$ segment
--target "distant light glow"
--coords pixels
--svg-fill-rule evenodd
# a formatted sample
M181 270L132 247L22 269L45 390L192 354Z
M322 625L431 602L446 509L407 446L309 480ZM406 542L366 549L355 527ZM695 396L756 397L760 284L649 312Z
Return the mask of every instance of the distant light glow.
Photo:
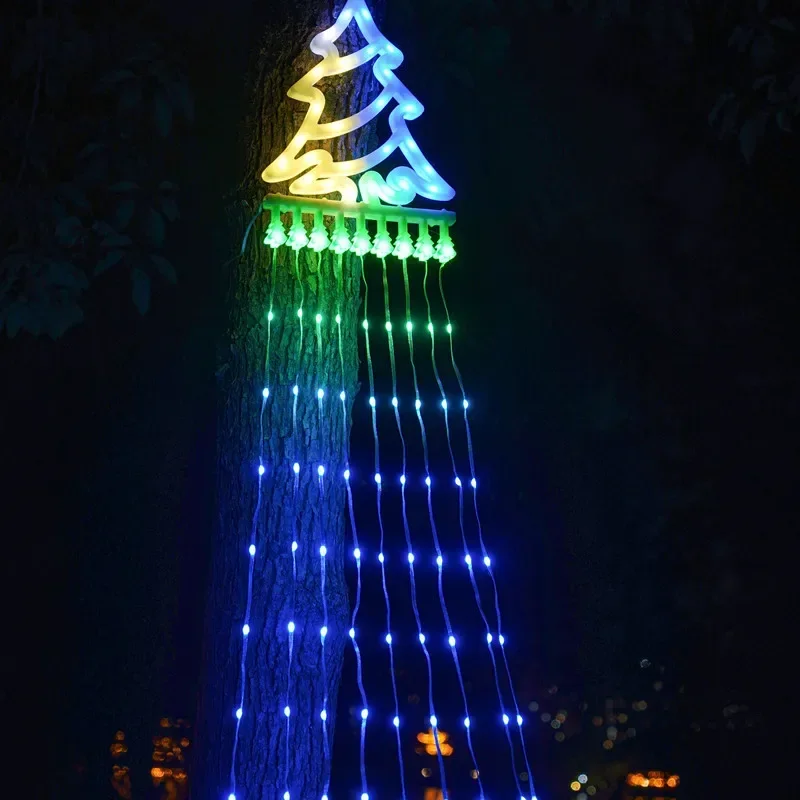
M236 718L240 720L242 718L243 714L243 710L241 707L236 710L235 714Z
M263 465L259 465L258 470L258 472L259 476L263 476L265 473L265 468Z
M242 632L244 636L248 636L250 632L250 627L248 624L244 624L242 628Z
M370 397L369 399L369 403L370 407L375 408L376 406L376 401L374 397Z
M503 714L502 718L503 722L504 725L508 725L510 720L507 714Z
M262 395L264 399L267 399L269 396L269 389L265 387L262 391Z
M284 713L285 717L289 718L291 715L291 711L289 706L287 704L284 709Z
M320 713L320 717L322 721L326 721L327 719L327 712L324 708Z
M436 562L438 567L442 567L443 563L443 558L440 554L438 557L437 555Z
M320 546L319 551L320 556L324 558L327 554L327 548L325 545L321 545L323 546Z
M418 637L421 644L425 644L426 638L424 634L420 633Z
M391 402L393 407L396 408L398 407L398 401L397 397L393 397Z
M317 469L318 475L319 477L323 477L325 473L325 469L323 465L319 465Z
M340 401L344 402L346 397L346 393L343 391L341 391L339 397Z
M382 552L378 554L378 561L382 564L383 564L385 560L384 555Z
M486 567L490 567L491 565L491 560L489 556L484 556L483 561L483 562Z
M392 635L389 633L390 634L386 634L385 639L385 640L387 644L392 644Z
M369 715L368 709L364 708L361 711L361 716L362 720L366 720L368 717L368 713Z
M491 644L493 640L492 634L491 633L487 633L486 636L486 640L488 644Z
M469 717L466 717L463 722L465 728L470 728L471 722Z
M393 723L394 727L399 728L400 722L399 717L395 716L393 719Z
M299 474L300 470L300 466L298 462L293 463L293 471L295 475Z
M408 559L409 564L413 564L415 558L413 553L408 553L407 559Z
M425 481L426 486L429 487L431 486L431 478L428 476L426 476Z
M360 548L355 548L353 552L353 555L356 560L359 560L361 557L361 553Z
M348 469L346 469L343 474L344 479L347 481L349 481L350 477L350 470Z
M349 628L348 634L351 639L354 639L355 637L355 631L352 627L350 630Z
M327 626L323 626L320 630L320 635L323 640L328 635L328 630Z
M450 647L455 647L456 645L456 641L455 637L451 635L450 637L449 635L448 642Z
M291 547L293 553L295 553L297 551L298 547L298 543L295 541L293 541Z
M434 715L433 714L430 718L430 723L432 728L436 728L438 725L438 720L436 716Z
M287 629L289 633L294 633L296 628L294 621L290 621L287 626Z
M323 399L325 394L324 390L321 388L317 390L317 397L320 401L321 400Z
M256 552L256 548L254 544L251 544L248 549L250 556L255 556Z

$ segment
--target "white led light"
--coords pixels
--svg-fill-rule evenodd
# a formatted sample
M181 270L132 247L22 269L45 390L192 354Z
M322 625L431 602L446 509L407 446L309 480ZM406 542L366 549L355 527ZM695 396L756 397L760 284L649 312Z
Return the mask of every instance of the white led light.
M248 624L244 624L242 628L242 632L244 636L248 636L250 632L250 627Z
M269 389L265 387L262 391L262 395L264 399L267 399L269 396Z
M421 644L425 644L426 639L424 635L425 634L420 633L418 637Z
M361 553L360 548L355 548L353 552L353 555L356 560L360 560L361 556Z
M503 647L505 643L505 639L504 635L500 634L498 637L499 644Z
M292 389L292 392L295 397L298 396L299 392L299 388L298 385L294 385Z
M391 332L392 330L392 323L389 321L387 321L385 325L387 332Z
M267 319L271 322L274 318L274 315L272 311L269 311L267 315Z
M261 464L258 468L258 472L259 476L263 476L265 473L265 467L262 465Z
M283 796L283 800L290 800L290 793L287 791L286 791Z
M469 717L466 717L464 720L464 727L469 728L470 728L471 723Z
M446 398L441 401L441 405L443 409L447 410L448 407Z
M455 480L455 485L460 488L462 485L461 479L458 477L456 477Z
M438 720L436 716L434 715L433 714L430 718L430 723L432 728L436 728L438 725Z
M251 544L248 550L251 557L255 556L256 550L255 544Z
M438 557L437 555L436 562L438 567L442 567L443 563L443 558L440 554Z
M362 322L362 327L365 331L366 330L369 328L369 323L367 319L364 319Z
M289 633L294 633L296 628L294 621L290 621L287 626L287 629Z
M407 331L410 332L413 330L413 324L411 321L407 321L405 326Z
M325 545L321 545L323 546L320 546L319 551L320 556L324 558L327 554L327 549Z
M284 713L285 717L289 718L291 714L291 711L289 706L287 704L284 709Z
M328 630L327 626L323 626L320 630L320 635L323 640L328 635Z
M456 640L454 636L450 635L448 639L448 642L451 648L456 646Z
M228 795L228 800L237 800L235 794L232 793Z
M319 465L317 469L318 475L319 477L323 477L325 473L325 469L323 465Z
M322 721L326 721L327 719L327 712L324 708L320 713L320 717Z
M429 487L431 486L431 478L428 476L426 476L425 481L426 486Z
M577 779L579 783L584 784L588 783L588 777L586 774L582 773L583 774L578 775Z
M463 407L465 410L469 408L469 403L465 398L463 401Z
M242 708L238 708L235 713L236 718L240 720L242 718L243 712Z
M398 399L395 397L393 397L391 402L393 407L396 408L398 407Z
M392 636L390 633L385 636L385 640L387 643L388 644L392 645Z
M422 405L420 400L418 398L415 402L415 408L416 410L420 410Z
M467 554L465 557L465 563L469 566L473 565L472 564L472 562L471 555Z
M297 314L298 318L302 319L303 315L303 310L301 307L299 310L298 308Z
M434 328L432 323L428 323L427 328L430 333L433 333Z
M361 800L369 800L369 794L367 793L362 793L360 799Z
M483 562L486 567L490 567L491 565L491 560L489 556L484 556L483 561Z
M472 488L474 489L477 487L477 483L475 478L472 478L470 483L471 483Z
M352 628L351 628L348 633L349 637L352 639L356 638L355 637L355 630Z
M337 314L335 317L335 321L337 325L341 324L342 319L340 314Z
M297 551L298 547L298 543L295 541L293 541L291 547L293 553Z
M409 564L413 564L414 562L414 554L412 553L408 553L408 556L407 556Z
M509 719L508 715L504 713L502 717L502 720L504 725L508 725L509 723Z
M378 554L378 559L381 564L383 564L385 560L384 558L384 554L382 552Z
M491 644L493 640L493 637L491 633L487 633L486 636L486 638L487 644Z
M298 462L293 463L293 471L295 475L298 475L300 471L300 466Z
M361 710L361 716L362 720L366 720L368 717L368 709L365 708Z
M370 407L375 408L376 406L376 402L375 397L370 397L369 399L369 403Z
M395 716L393 719L393 723L394 727L399 728L400 722L399 717Z
M381 477L380 473L376 473L374 477L374 479L377 484L381 484Z
M346 469L343 474L344 479L347 481L349 481L350 475L350 470L348 469Z
M401 475L400 477L400 481L401 485L405 486L406 481L406 477L405 475Z
M317 398L321 401L324 397L324 390L321 388L317 390Z
M346 397L346 395L344 391L341 391L339 396L340 400L340 401L344 402Z
M517 714L516 719L517 725L521 727L523 723L523 719L521 715Z
M317 313L315 318L316 324L320 324L322 321L322 315L318 313Z

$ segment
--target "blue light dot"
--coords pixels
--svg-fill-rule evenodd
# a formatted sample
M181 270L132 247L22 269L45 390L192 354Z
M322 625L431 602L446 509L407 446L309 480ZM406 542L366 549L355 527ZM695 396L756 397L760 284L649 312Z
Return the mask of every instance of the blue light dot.
M455 480L455 484L457 487L461 487L462 485L462 483L459 477L456 477Z
M327 626L323 626L320 630L320 635L323 640L327 636L328 630Z
M425 483L427 487L430 487L431 485L431 480L429 476L428 475L425 479Z
M318 388L317 395L318 399L321 400L324 398L324 391L321 387L319 390Z
M292 389L292 392L295 397L298 396L299 392L299 387L296 385L294 385Z
M502 717L503 723L504 725L508 725L509 723L509 719L508 715L504 713Z
M350 638L353 639L355 638L355 630L352 628L351 628L348 633Z
M238 708L235 713L236 718L240 720L242 718L243 712L242 708Z
M248 624L244 624L242 628L242 632L245 637L249 635L250 631L250 627Z
M425 638L424 634L420 633L418 637L421 644L425 644L426 639Z
M360 548L355 548L353 552L353 555L356 560L359 560L361 557L361 553Z
M469 566L473 565L472 564L472 560L470 555L468 553L465 557L465 563Z
M522 726L523 722L523 720L522 716L518 714L516 717L517 724L518 726Z
M374 477L374 479L377 484L381 484L381 477L380 473L376 473Z
M258 468L258 472L259 476L263 476L265 473L265 467L262 465L261 464Z
M409 564L413 564L414 562L414 558L415 558L413 553L408 553L408 556L407 556Z
M416 410L420 410L421 406L422 405L420 400L418 398L415 402L415 408Z
M370 407L375 408L376 404L376 401L374 397L370 397L369 399L369 403Z
M378 559L381 564L383 564L385 560L384 555L382 552L378 554Z
M470 482L473 489L474 489L477 487L477 483L475 478L472 478L471 482Z
M438 720L436 716L432 715L430 718L430 723L433 728L436 728L438 725Z
M483 561L483 562L486 567L490 567L491 565L491 560L489 556L484 556Z
M300 466L298 462L293 463L293 471L295 475L299 474L300 470Z
M264 399L267 399L269 396L269 389L265 387L262 391L262 395Z
M406 477L405 475L401 475L400 477L400 481L401 485L405 486L406 481Z
M463 401L463 407L465 410L469 408L469 403L465 398Z
M294 633L295 631L295 623L292 621L290 621L287 626L288 632L290 633Z
M438 557L437 555L436 562L438 567L442 567L443 563L443 558L440 554Z
M298 543L295 541L293 541L291 547L293 553L297 551L298 547Z
M443 409L447 410L448 406L446 398L441 401L441 405Z
M289 718L291 714L291 711L289 706L287 704L284 709L284 713L285 717Z
M467 728L469 728L471 724L469 716L464 719L464 726Z
M398 399L395 397L393 397L391 402L393 407L396 408L398 407Z
M392 645L392 636L390 633L385 636L385 640L387 643L388 644Z
M368 709L365 708L361 710L361 716L362 720L366 720L368 717L368 713L369 715Z
M451 648L456 646L456 641L455 637L451 635L448 639L448 642Z
M320 717L322 721L326 721L327 719L327 712L324 708L320 713Z
M346 395L344 391L341 391L339 397L342 402L344 402L346 397Z
M505 643L505 639L504 635L500 634L498 637L499 644L503 647Z
M348 469L344 471L343 476L346 481L349 481L350 475L350 470Z
M323 465L319 465L317 470L319 477L323 477L325 473L325 469Z
M393 719L393 723L394 727L399 728L400 722L399 717L395 716Z
M249 547L249 553L251 557L255 556L256 550L255 544L251 544Z
M321 545L323 546L320 546L319 551L320 556L324 558L327 554L327 549L325 545Z
M486 637L487 644L491 644L493 640L492 634L487 632Z

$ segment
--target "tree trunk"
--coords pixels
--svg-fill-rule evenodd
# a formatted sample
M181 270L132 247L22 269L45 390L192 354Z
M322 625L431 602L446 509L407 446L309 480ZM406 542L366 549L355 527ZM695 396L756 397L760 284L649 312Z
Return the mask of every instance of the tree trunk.
M337 693L349 621L345 577L344 472L347 456L351 409L358 373L357 327L361 266L357 258L345 254L337 280L337 255L301 250L295 274L295 254L283 248L275 253L261 243L267 221L263 214L253 227L244 256L231 267L229 341L223 356L218 437L218 516L207 606L194 797L228 798L242 655L242 627L246 609L251 531L257 499L262 388L270 387L263 417L263 465L261 513L257 516L251 615L245 669L243 710L235 766L237 798L281 798L288 785L292 798L321 798L327 780L320 712L328 693L328 732L334 730ZM331 1L309 0L299 8L292 2L271 13L270 27L261 43L254 69L246 131L246 171L232 208L232 245L237 251L250 218L266 192L287 192L285 185L266 186L259 174L282 150L301 123L307 107L286 97L286 90L318 60L307 48L312 35L333 23ZM340 119L364 107L375 93L371 69L329 79L323 87L329 119ZM347 140L318 144L332 149L335 160L357 157L373 144L373 130L363 129ZM326 585L329 633L326 640L326 671L322 670L320 636L323 617L319 547L328 547ZM296 623L292 668L291 731L287 750L285 715L290 619ZM296 593L293 589L291 541L298 541ZM265 375L270 297L273 310L268 371ZM340 53L361 46L348 30ZM341 314L342 368L340 362L335 314ZM302 348L297 311L302 299L304 310ZM346 421L343 425L339 392L346 390ZM325 467L324 492L319 491L318 465ZM317 389L324 388L323 414L318 411ZM299 387L294 427L292 387ZM300 463L297 493L292 465ZM317 338L315 315L324 317Z

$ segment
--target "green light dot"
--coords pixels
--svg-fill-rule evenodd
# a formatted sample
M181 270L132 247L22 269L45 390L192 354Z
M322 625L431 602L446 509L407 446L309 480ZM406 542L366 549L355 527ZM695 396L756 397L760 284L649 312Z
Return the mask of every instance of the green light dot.
M392 331L392 323L388 321L387 321L385 325L386 330L388 331Z
M335 318L335 321L337 325L341 324L341 317L338 313Z
M427 328L430 333L433 333L434 328L432 323L428 323Z
M413 328L413 325L411 321L407 321L406 324L406 330L409 332L411 332Z
M366 330L368 329L369 325L368 321L365 318L362 323L362 327Z
M317 324L320 324L322 321L322 315L318 313L315 318Z
M274 318L273 312L271 311L269 311L267 317L268 321L272 321Z
M303 315L303 310L301 307L297 312L297 316L302 319Z
M451 334L452 332L452 325L448 323L446 327L446 330L448 334Z

